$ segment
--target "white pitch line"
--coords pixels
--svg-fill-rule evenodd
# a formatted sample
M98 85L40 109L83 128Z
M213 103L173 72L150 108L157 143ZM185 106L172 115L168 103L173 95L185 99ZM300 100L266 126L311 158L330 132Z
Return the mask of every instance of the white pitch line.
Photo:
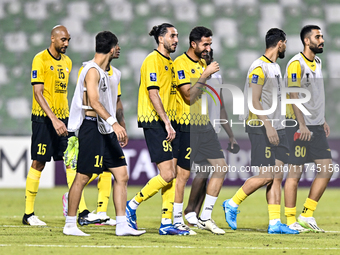
M340 250L340 247L328 247L322 248L318 247L314 248L304 247L243 247L245 246L239 247L229 247L215 246L217 247L211 246L206 247L194 246L171 246L172 247L170 248L184 249L182 248L191 249L236 249L259 250ZM50 245L20 244L16 245L6 244L0 244L0 248L2 246L16 246L35 247L58 248L104 248L102 249L110 248L108 249L115 248L140 249L149 248L166 248L171 247L169 246L157 246L159 245L151 246L137 246L117 245L107 246L85 245Z

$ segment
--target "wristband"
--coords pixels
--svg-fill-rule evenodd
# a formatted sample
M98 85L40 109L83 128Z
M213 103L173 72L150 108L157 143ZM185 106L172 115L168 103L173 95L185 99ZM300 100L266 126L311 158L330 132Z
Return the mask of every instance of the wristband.
M105 121L111 126L116 122L112 116L111 116Z

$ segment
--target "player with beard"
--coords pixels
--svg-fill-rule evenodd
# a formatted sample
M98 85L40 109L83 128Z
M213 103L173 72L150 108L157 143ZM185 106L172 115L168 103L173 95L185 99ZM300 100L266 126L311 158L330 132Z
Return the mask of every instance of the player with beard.
M188 235L190 232L175 229L172 224L172 215L175 190L175 179L176 174L175 167L177 163L178 141L175 130L176 104L176 89L174 68L170 53L175 52L178 41L178 33L176 29L172 24L164 23L158 26L154 26L148 35L155 37L154 38L159 47L146 57L142 64L138 100L138 126L143 128L145 138L152 162L156 163L160 173L149 181L137 194L134 198L127 202L126 209L129 223L133 228L137 229L137 222L136 211L139 205L144 201L155 195L160 190L162 190L162 218L159 230L159 235Z
M296 128L290 127L286 128L290 142L289 171L284 189L285 193L285 214L287 218L287 224L290 228L299 230L301 232L308 230L315 232L324 232L324 230L318 227L313 215L318 203L326 188L333 172L332 158L330 149L327 140L331 130L325 120L325 99L323 78L321 68L321 60L315 55L323 52L324 40L320 27L313 25L304 26L299 34L304 47L304 51L296 55L288 62L286 72L287 87L299 87L308 90L311 94L311 99L303 105L312 115L306 115L302 113L300 109L293 105L291 116L296 118L298 125ZM317 173L310 189L309 195L305 202L303 211L298 218L299 225L296 220L296 200L298 184L304 168L304 163L311 162L312 161L316 164ZM290 98L294 99L306 97L300 93L290 93ZM294 133L299 129L296 135L300 135L300 137L294 137Z
M250 139L251 145L251 166L259 170L259 175L249 178L231 199L225 200L223 203L226 221L233 230L237 230L237 224L236 219L239 212L238 207L247 197L266 184L266 196L268 205L269 219L268 234L298 234L299 232L295 230L291 230L287 225L281 223L280 218L281 186L283 175L283 166L287 162L289 153L288 142L285 133L284 127L281 123L285 118L281 113L281 73L279 65L276 62L278 58L284 58L286 47L286 35L281 29L273 28L267 32L265 39L266 43L266 50L264 55L253 62L248 72L244 90L246 115L241 116L241 120L246 120L246 131ZM274 94L277 93L277 105L276 109L273 113L265 115L254 115L254 110L268 110L272 107ZM248 106L248 90L252 89L252 104ZM270 119L276 119L276 121L270 121ZM252 105L254 109L250 110Z
M199 228L210 231L215 234L223 234L226 232L217 226L212 218L212 211L222 186L226 172L227 167L221 147L214 129L210 122L208 114L202 114L201 109L202 102L201 95L205 87L206 80L213 74L219 70L219 63L213 62L207 66L203 58L211 50L212 38L212 31L205 27L194 27L189 36L189 50L175 59L174 63L176 72L176 79L178 88L177 97L177 118L180 143L177 167L176 187L174 209L174 226L179 229L190 231L190 234L196 234L184 224L182 213L183 209L183 199L185 186L190 175L190 168L194 160L200 161L207 160L216 170L212 175L208 185L202 212L197 222Z
M32 164L27 175L25 197L25 213L22 220L23 224L34 226L42 226L47 224L34 215L34 205L39 186L41 174L45 166L46 162L50 161L52 156L55 161L63 159L63 153L67 146L67 137L68 133L66 127L69 115L69 110L67 96L67 90L69 77L72 67L72 62L69 57L65 55L71 37L66 27L59 25L53 28L51 32L51 43L49 48L39 53L34 57L32 65L31 82L33 90L32 115L32 133L31 152Z

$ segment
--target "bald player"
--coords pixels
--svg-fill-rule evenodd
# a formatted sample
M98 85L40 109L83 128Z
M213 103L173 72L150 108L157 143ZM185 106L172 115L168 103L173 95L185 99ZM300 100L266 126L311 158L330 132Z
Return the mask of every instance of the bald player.
M34 213L34 204L39 185L41 173L45 167L45 163L50 161L52 157L55 161L63 159L63 153L67 146L67 125L69 114L69 110L67 96L67 90L69 77L72 67L72 61L65 54L67 48L71 37L66 27L58 25L51 30L51 43L48 49L40 52L33 59L31 75L31 82L33 90L32 115L31 116L32 124L31 155L32 163L27 176L25 195L25 213L22 221L24 225L39 226L43 226L47 224L39 219Z

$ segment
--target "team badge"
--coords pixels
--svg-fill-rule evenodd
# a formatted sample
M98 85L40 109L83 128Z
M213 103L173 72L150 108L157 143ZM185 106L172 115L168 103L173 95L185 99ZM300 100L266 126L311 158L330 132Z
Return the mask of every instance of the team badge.
M185 79L185 77L184 70L180 70L179 72L178 70L178 76L179 80L184 79Z
M194 68L193 70L192 68L191 71L194 75L195 71Z
M297 75L298 74L294 73L292 75L292 82L296 82L297 80Z
M258 83L258 77L260 76L253 74L252 78L251 83L256 84Z
M69 70L66 66L66 72L69 73Z
M165 65L165 70L168 71L168 67L166 66Z
M53 66L52 66L50 66L50 70L52 70L53 72L54 68Z
M37 70L33 70L32 73L32 77L33 79L37 78Z
M156 73L150 73L150 81L155 82L157 81L157 77Z

